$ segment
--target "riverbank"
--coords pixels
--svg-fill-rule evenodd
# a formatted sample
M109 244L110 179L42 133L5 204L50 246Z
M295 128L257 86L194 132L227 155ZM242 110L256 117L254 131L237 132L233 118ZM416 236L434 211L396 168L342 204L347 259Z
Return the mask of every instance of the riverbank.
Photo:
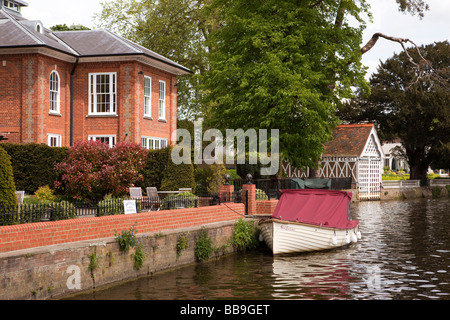
M216 250L213 254L217 257L233 253L235 249L229 244L233 234L236 221L244 215L244 204L229 204L210 208L198 208L174 210L170 212L157 212L96 218L86 218L69 221L49 222L15 226L2 227L1 238L0 269L0 300L35 299L49 299L62 297L153 274L162 271L175 269L197 261L194 250L195 240L202 228L206 228ZM146 255L143 265L137 269L133 258L136 254L135 249L125 252L121 251L117 240L112 235L114 230L128 230L137 222L137 236ZM381 200L396 200L433 197L433 189L429 187L381 190ZM251 201L248 209L251 214L271 215L278 201L274 200ZM448 190L444 187L440 188L439 197L448 197ZM182 236L185 244L182 250L177 252L178 242ZM21 242L28 247L17 249ZM32 242L41 243L31 248ZM355 195L352 201L359 201ZM53 243L56 241L64 241L64 243ZM12 250L6 250L8 245Z
M409 188L387 189L381 189L380 196L380 201L387 200L402 200L406 199L427 198L433 198L448 197L449 193L448 189L444 186L437 186L433 187L427 187Z
M0 279L0 300L27 300L32 299L41 300L58 298L92 290L120 282L154 274L162 271L175 269L196 262L195 247L195 240L202 230L206 230L215 250L212 254L213 258L233 253L235 249L229 244L233 234L236 221L227 221L198 226L161 231L156 233L135 234L142 245L142 251L146 253L145 260L140 268L136 268L133 257L137 250L131 247L129 253L121 250L115 237L61 244L14 251L6 253L0 253L0 268L2 272ZM177 252L177 245L181 236L187 246Z

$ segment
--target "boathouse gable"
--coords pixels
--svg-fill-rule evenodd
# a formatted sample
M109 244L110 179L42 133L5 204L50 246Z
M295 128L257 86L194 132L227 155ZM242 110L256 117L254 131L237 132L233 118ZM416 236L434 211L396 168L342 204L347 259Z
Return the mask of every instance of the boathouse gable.
M337 126L333 133L333 139L324 146L324 151L321 158L319 173L319 178L352 178L352 187L358 190L358 195L360 200L371 199L379 199L380 195L380 187L382 171L383 157L382 146L378 137L374 124L347 124ZM309 178L309 168L306 170L301 170L291 167L289 163L284 163L283 168L285 173L288 177L297 178Z

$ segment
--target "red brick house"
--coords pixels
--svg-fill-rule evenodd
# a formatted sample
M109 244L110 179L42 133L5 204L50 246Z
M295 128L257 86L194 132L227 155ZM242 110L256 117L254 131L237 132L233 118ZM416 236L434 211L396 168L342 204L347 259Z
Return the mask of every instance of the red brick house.
M148 148L159 148L171 144L171 134L176 129L177 91L177 75L191 73L188 69L154 52L106 30L54 32L44 27L41 21L31 21L23 18L20 12L27 3L20 0L0 0L0 134L13 143L42 143L54 146L71 146L75 141L92 139L105 141L112 145L122 141L130 141L139 143Z

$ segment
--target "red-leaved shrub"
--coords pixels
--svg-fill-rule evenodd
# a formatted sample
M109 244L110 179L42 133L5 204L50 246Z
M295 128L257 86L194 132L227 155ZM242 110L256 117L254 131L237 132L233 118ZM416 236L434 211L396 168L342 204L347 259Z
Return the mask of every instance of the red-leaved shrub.
M66 196L82 200L101 200L105 195L110 194L117 197L126 194L130 186L143 179L141 171L144 166L148 153L148 151L137 144L125 142L118 143L115 147L111 148L106 144L99 141L84 141L77 142L69 149L68 156L65 160L60 163L56 164L55 169L61 172L61 179L55 182L55 187Z

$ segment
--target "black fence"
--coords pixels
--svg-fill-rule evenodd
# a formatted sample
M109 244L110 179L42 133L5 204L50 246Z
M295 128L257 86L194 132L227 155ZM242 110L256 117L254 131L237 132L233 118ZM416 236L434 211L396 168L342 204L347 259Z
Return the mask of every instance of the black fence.
M0 226L21 224L50 221L89 217L97 217L121 214L125 214L124 200L136 200L136 212L141 212L177 209L219 205L221 203L221 199L219 195L209 195L199 196L189 193L179 193L170 195L163 198L155 197L145 197L130 199L114 199L104 200L97 203L93 202L66 202L68 201L31 204L24 204L16 206L0 207ZM238 198L233 196L233 201Z
M97 217L120 214L125 214L124 199L110 199L101 201L97 203L87 202L69 202L65 201L34 204L25 204L17 206L7 207L0 207L0 226L49 221L55 221L69 219L88 217ZM136 211L141 212L163 210L168 210L218 205L224 202L229 202L244 203L248 208L248 203L246 195L246 191L242 189L242 185L248 182L247 180L234 180L233 182L235 189L233 193L225 194L195 195L191 193L176 193L165 195L165 197L148 197L134 198L136 201ZM280 179L255 179L250 182L256 185L256 200L267 200L279 198L280 190L285 189L293 189L292 178L282 178ZM347 189L351 189L351 178L332 178L331 189L338 190Z
M279 198L280 190L287 189L291 189L295 188L295 184L292 183L293 178L273 178L269 179L252 179L251 183L256 185L257 193L257 200L265 200L258 197L258 193L260 193L259 197L263 197L262 192L257 189L264 191L264 194L270 199L275 199ZM331 181L331 190L342 190L351 189L352 185L352 177L346 178L329 178ZM236 190L241 190L244 184L248 183L248 181L243 179L236 179L232 181ZM302 180L308 180L307 178Z

